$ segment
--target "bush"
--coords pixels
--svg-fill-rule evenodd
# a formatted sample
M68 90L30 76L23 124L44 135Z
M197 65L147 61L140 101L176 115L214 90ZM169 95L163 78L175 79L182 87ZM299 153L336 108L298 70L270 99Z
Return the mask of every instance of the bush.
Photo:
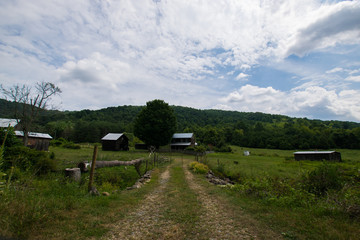
M314 170L303 175L302 180L303 186L305 190L318 196L323 196L328 190L332 189L336 190L341 189L342 185L342 180L341 175L339 169L336 165L331 165L325 162Z
M56 164L55 160L50 158L49 153L32 149L22 146L17 146L13 147L7 148L4 158L4 164L3 168L6 170L11 168L12 165L18 168L23 171L28 171L30 170L37 174L41 174L56 170Z
M229 146L224 146L220 147L215 147L214 151L215 150L217 152L232 152L232 148Z
M63 138L58 138L60 139L52 140L50 144L52 145L50 146L54 146L61 147L71 149L80 149L81 147L81 146L70 141L67 141L67 140Z
M194 161L195 162L191 162L189 165L190 168L193 172L203 174L208 172L209 170L208 166L204 164Z
M81 149L81 146L77 144L72 143L74 142L69 142L67 143L62 145L62 147L70 149Z

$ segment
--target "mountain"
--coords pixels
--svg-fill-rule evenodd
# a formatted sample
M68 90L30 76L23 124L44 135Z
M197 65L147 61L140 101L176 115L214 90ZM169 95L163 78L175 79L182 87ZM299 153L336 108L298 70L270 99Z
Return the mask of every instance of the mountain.
M344 148L360 148L360 123L340 121L332 121L310 120L306 118L294 118L282 115L267 114L258 112L254 113L218 110L202 110L186 107L172 106L176 115L178 124L177 132L195 132L198 142L219 147L223 147L229 144L252 147L260 147L288 149L329 148L339 147ZM110 132L127 132L132 137L134 119L144 106L126 106L110 107L98 110L62 111L47 110L42 112L33 131L41 131L50 133L54 138L63 137L76 142L99 142L102 136ZM0 99L0 118L11 118L15 103Z

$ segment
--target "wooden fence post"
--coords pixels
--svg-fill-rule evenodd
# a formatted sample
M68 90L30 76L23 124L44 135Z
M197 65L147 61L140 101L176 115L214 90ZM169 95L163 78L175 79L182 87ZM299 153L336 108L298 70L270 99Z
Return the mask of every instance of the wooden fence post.
M90 177L89 182L88 189L89 193L92 189L93 179L93 177L96 164L97 153L98 151L98 146L96 145L95 144L94 149L91 168L90 174Z

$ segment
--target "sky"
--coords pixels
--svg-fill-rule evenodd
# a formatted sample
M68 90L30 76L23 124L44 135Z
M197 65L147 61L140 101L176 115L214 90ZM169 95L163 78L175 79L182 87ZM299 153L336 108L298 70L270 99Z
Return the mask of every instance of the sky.
M112 106L133 105L143 105L154 99L161 99L172 105L185 106L200 109L219 109L246 112L261 112L313 119L355 121L360 123L360 1L280 0L101 0L1 0L0 5L0 82L4 88L25 84L31 86L43 81L55 83L63 92L53 99L52 107L62 110L100 109Z

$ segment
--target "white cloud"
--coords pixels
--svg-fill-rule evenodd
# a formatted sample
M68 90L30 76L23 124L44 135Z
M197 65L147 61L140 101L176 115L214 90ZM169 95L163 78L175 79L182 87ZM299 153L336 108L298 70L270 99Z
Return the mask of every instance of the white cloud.
M311 22L306 26L299 28L296 34L292 38L290 45L287 50L286 55L295 54L301 56L314 50L334 46L341 43L350 44L359 44L360 42L359 38L360 34L360 1L345 1L331 5L325 5L318 10L312 12L317 14L317 16L314 15Z
M244 80L245 78L245 80L250 76L247 74L243 73L239 73L235 79L238 80Z
M359 44L359 1L347 1L336 3L317 0L289 1L256 0L232 1L221 0L217 1L135 1L127 0L89 1L85 0L73 1L35 1L19 0L14 2L0 1L0 73L2 83L9 85L13 83L32 83L43 80L57 82L63 89L62 97L65 109L99 108L111 105L134 104L143 104L154 97L164 99L174 104L203 108L217 105L222 108L232 107L243 109L235 104L240 101L245 101L247 111L266 111L282 113L289 108L284 99L290 97L289 93L277 90L272 87L262 88L250 84L232 93L221 103L217 102L218 97L224 94L244 80L253 81L257 67L264 65L271 66L278 65L281 71L286 71L290 68L299 79L293 89L293 95L302 100L306 94L311 94L310 87L320 86L327 91L318 93L329 97L329 102L342 100L339 94L344 87L337 78L322 74L316 74L309 68L297 63L291 66L282 59L290 54L303 55L312 51L347 44ZM357 72L349 72L341 64L328 66L328 75L351 74L346 80L347 86L358 81ZM299 111L305 108L320 105L321 99L313 98L303 102L304 106L298 104L293 108ZM337 98L331 97L329 88L324 86L325 80L337 88ZM351 104L342 104L354 110ZM269 79L268 86L273 85Z
M354 76L350 76L345 79L346 81L359 82L360 82L360 75L356 75Z
M328 71L325 72L329 74L331 73L335 73L344 71L344 69L339 67L335 67L337 68L334 68Z
M302 89L295 89L285 92L277 90L271 87L263 88L251 85L245 85L238 90L234 91L221 99L222 105L233 110L244 111L263 112L275 114L282 114L299 117L303 116L307 116L311 118L339 119L342 120L349 119L357 121L360 121L360 99L358 98L360 91L358 90L345 90L338 93L332 90L328 90L322 87L312 86Z

